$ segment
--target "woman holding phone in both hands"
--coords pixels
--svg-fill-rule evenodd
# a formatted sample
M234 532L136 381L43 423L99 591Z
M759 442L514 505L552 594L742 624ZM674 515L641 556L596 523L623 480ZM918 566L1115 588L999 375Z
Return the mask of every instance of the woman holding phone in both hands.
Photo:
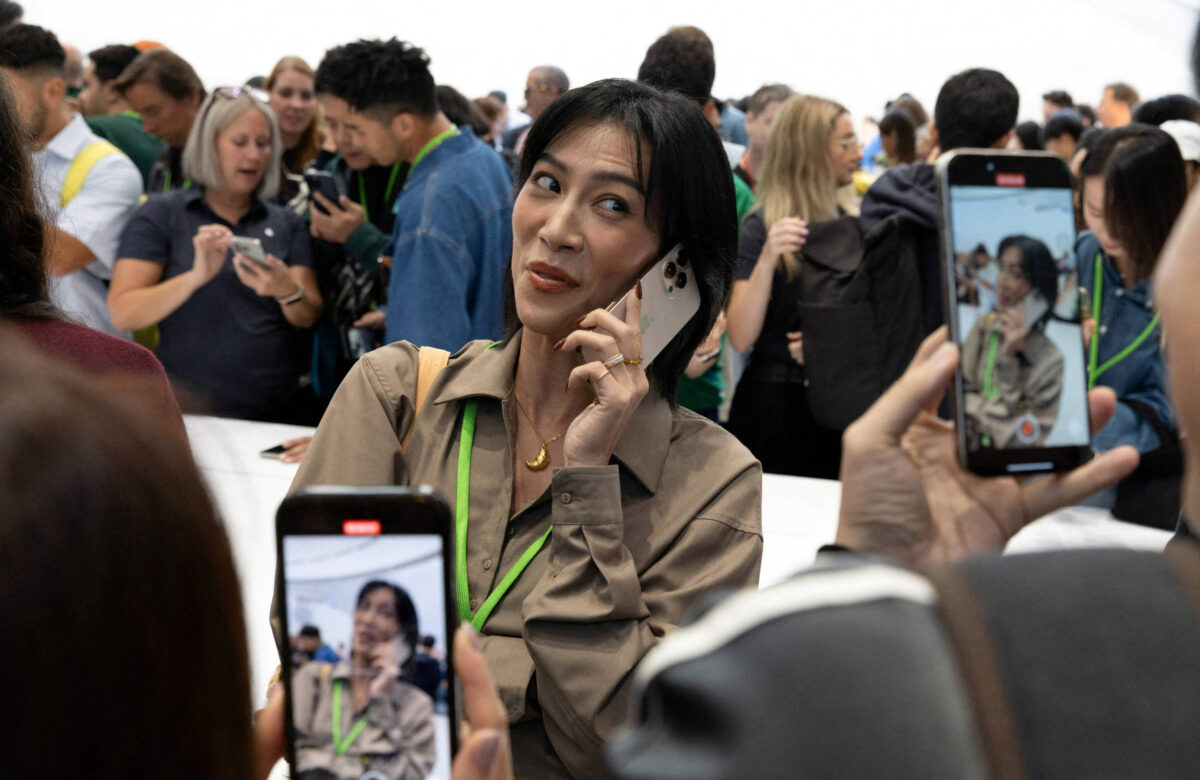
M611 79L570 91L554 102L532 127L524 150L514 211L508 328L502 343L470 342L439 372L417 415L418 347L400 341L362 357L338 389L292 484L428 484L449 501L455 514L459 614L476 627L510 724L516 775L524 777L603 777L601 745L628 717L630 673L642 657L711 589L756 585L761 555L761 471L751 455L719 427L674 405L675 388L691 356L710 330L731 283L736 242L734 194L723 149L701 113L690 102L632 82ZM700 295L700 309L649 366L641 349L639 277L677 243ZM605 310L624 295L627 309L622 320Z
M297 423L314 422L308 390L300 388L300 378L307 370L308 339L302 329L311 327L323 308L312 267L311 243L303 220L270 200L279 186L280 137L272 111L255 89L217 88L203 103L184 152L183 165L193 187L151 197L135 215L123 233L109 293L109 312L122 329L134 330L157 326L161 339L156 352L175 385L196 398L204 411L222 416ZM261 262L229 251L235 236L257 239L265 252Z

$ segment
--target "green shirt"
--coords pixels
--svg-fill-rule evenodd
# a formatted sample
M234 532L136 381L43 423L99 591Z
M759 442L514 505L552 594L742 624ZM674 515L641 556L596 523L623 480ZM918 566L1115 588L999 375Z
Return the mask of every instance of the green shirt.
M695 411L714 409L722 404L724 383L721 355L705 373L693 380L685 376L680 379L677 395L678 403L685 408ZM754 206L754 194L748 184L735 174L733 178L736 197L736 207L739 233L745 216ZM726 338L722 337L722 349Z
M165 148L165 144L155 136L145 131L142 127L140 115L132 111L127 111L114 115L98 115L87 117L86 121L93 133L111 143L127 155L134 163L142 175L144 186L148 186L151 170L157 158Z

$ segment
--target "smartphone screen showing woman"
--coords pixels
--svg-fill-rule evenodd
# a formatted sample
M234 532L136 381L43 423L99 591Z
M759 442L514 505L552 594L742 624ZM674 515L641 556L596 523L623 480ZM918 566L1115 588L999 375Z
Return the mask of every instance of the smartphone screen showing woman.
M954 262L946 264L948 277L952 268L954 332L961 348L960 418L968 460L987 453L1048 450L1059 448L1086 448L1089 438L1078 286L1073 249L1074 233L1072 192L1068 187L1025 186L1025 177L1015 174L993 176L991 185L950 183L945 223ZM1004 462L1007 472L1049 470L1053 465L1039 460L1035 452L1025 463Z
M451 752L445 669L447 647L442 536L410 534L369 536L284 535L282 545L289 641L291 648L290 705L293 763L292 777L301 780L416 780L428 777L449 778Z

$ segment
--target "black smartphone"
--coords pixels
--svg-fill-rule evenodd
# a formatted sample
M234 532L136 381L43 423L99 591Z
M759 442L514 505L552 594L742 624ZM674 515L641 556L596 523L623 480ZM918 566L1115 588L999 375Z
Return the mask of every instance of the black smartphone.
M308 199L311 206L324 214L329 214L328 210L321 206L314 198L314 194L319 192L327 199L335 204L339 202L340 197L347 194L344 180L339 176L326 171L315 169L310 169L304 172L304 178L309 190Z
M405 777L450 778L451 760L457 748L457 714L450 665L454 626L450 515L445 503L428 489L312 487L285 498L277 514L277 586L283 602L282 619L291 654L281 660L286 691L287 756L296 780L340 780Z
M955 379L953 402L961 459L969 470L983 475L1020 474L1071 470L1091 457L1084 349L1074 251L1075 229L1071 174L1058 157L1046 153L958 150L940 159L937 164L944 303L951 336L963 355Z
M265 449L260 452L261 457L272 459L279 459L286 450L283 444L279 444L272 447Z

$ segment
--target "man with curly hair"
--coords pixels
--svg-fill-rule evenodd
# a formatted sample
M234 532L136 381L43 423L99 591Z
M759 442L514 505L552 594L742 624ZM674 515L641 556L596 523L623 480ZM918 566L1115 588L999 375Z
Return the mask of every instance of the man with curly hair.
M455 127L439 109L428 56L419 48L393 38L389 40L361 40L328 50L318 69L323 92L345 102L349 109L342 123L378 166L408 163L411 171L392 207L395 217L390 241L381 254L392 261L386 312L386 341L404 340L454 351L471 339L500 337L503 319L503 289L512 242L512 181L506 165L495 151L478 140L469 127Z

